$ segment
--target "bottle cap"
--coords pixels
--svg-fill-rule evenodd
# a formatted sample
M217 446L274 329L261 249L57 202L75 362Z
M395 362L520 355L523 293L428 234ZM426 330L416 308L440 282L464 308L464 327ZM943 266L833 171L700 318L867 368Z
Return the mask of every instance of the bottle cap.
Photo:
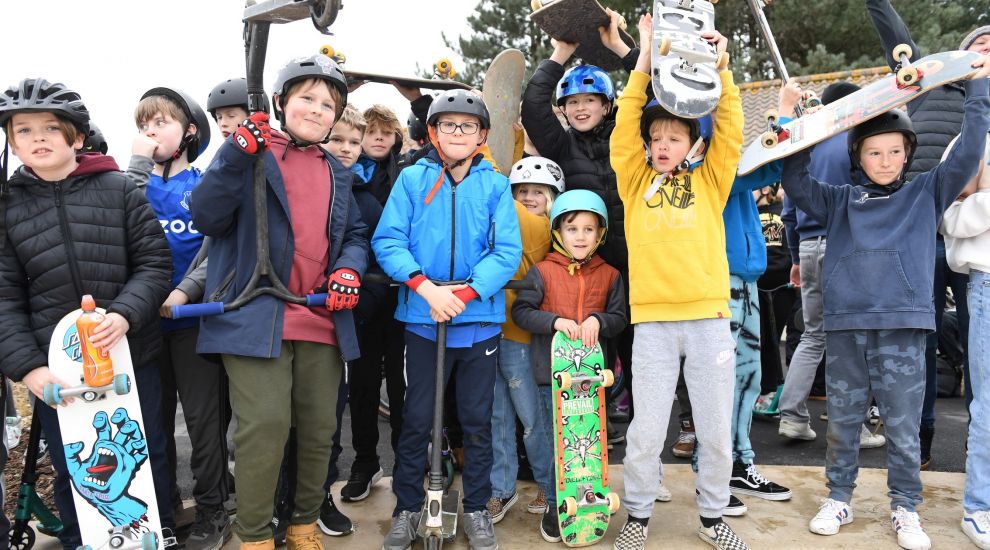
M82 297L81 303L81 307L83 311L90 312L95 310L96 306L95 301L92 296L87 294Z

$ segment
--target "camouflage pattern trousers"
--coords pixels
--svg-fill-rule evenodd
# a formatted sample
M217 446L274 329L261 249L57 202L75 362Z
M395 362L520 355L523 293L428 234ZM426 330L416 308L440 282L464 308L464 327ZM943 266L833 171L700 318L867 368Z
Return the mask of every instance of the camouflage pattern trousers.
M826 372L828 424L827 438L826 475L830 499L850 503L859 467L858 460L861 427L869 406L872 391L887 431L888 490L892 511L899 505L912 512L921 501L919 426L925 389L925 351L927 331L922 329L863 330L831 331L826 333Z

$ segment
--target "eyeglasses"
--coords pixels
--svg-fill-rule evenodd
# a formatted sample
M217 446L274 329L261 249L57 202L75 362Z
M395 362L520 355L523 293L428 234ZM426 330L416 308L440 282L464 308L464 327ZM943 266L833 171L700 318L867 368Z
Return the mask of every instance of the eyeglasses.
M475 122L466 122L459 124L449 121L441 121L436 125L440 132L447 134L452 134L459 129L462 134L467 135L472 135L477 133L480 128L480 124Z

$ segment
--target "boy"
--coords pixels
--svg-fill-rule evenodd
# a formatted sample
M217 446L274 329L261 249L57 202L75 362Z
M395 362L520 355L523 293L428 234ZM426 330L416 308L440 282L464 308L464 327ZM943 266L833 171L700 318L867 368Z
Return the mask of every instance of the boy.
M456 391L458 415L465 435L464 500L464 529L471 546L477 550L494 550L498 547L490 514L485 508L491 494L490 478L492 462L491 417L501 325L505 318L503 287L517 269L521 258L519 227L507 178L495 172L479 153L490 129L490 116L482 98L461 89L441 93L432 104L426 121L434 150L401 173L386 204L371 245L386 275L404 283L395 317L406 324L406 369L408 388L392 488L397 498L392 526L383 543L383 550L406 550L413 542L424 496L423 481L433 408L437 323L448 322L445 376L457 367ZM432 280L466 282L447 286L436 285Z
M561 541L553 452L553 404L551 388L551 341L557 331L564 332L568 337L581 340L585 346L593 346L603 337L610 337L622 331L627 323L625 296L622 279L617 270L606 264L596 252L604 239L607 229L607 212L604 202L591 190L574 190L562 194L554 203L550 217L553 251L529 270L525 278L534 288L520 291L512 307L512 317L519 327L532 333L529 355L532 359L530 379L539 385L537 405L540 412L537 417L542 425L533 427L534 437L543 438L542 445L550 450L542 457L530 454L531 461L539 459L551 465L547 500L549 504L541 522L541 535L548 543ZM534 461L534 471L538 471Z
M162 348L158 309L170 290L171 262L164 233L142 192L120 172L112 158L96 153L77 155L89 127L89 112L78 94L61 84L39 79L26 79L0 96L0 122L12 152L24 163L5 185L4 211L1 219L5 236L0 248L0 368L10 379L23 382L39 401L36 407L57 474L55 482L55 499L64 528L58 537L65 548L75 548L82 543L74 507L63 444L55 409L42 405L43 389L48 382L69 385L53 376L47 366L49 341L55 326L65 314L78 308L81 295L90 293L108 313L94 332L93 344L106 351L127 335L131 350L161 523L164 548L175 548L169 478L169 466L161 417L161 391L156 360Z
M261 295L237 310L202 320L198 352L221 353L230 384L230 401L237 421L236 442L237 530L243 548L274 549L271 521L277 480L290 425L298 431L297 476L294 513L285 538L289 547L323 548L316 524L326 497L324 486L336 422L336 405L343 363L359 355L352 312L368 256L365 228L350 190L350 172L321 148L347 99L346 79L335 63L324 55L295 58L278 72L271 103L283 132L271 131L265 113L254 113L224 143L193 194L193 219L200 231L212 237L206 291L211 300L231 300L248 285L256 260L254 248L255 228L253 162L262 154L266 164L268 196L267 209L271 260L279 277L296 296L325 285L330 288L326 308L312 309ZM258 406L258 395L265 395L265 407Z
M360 163L365 168L371 192L384 205L400 170L398 162L403 140L403 134L401 124L393 111L384 105L376 104L364 111L363 116L367 125L362 142Z
M827 227L828 246L822 271L829 274L823 296L827 364L826 369L828 424L826 465L829 493L808 528L820 535L835 535L841 526L854 521L850 503L858 471L859 435L872 392L886 426L888 445L888 481L892 525L901 548L925 550L932 546L915 509L921 502L919 426L925 389L924 349L927 332L934 329L931 270L935 260L935 240L932 236L941 216L978 169L980 154L990 123L990 101L986 76L990 75L990 63L985 55L972 65L980 69L966 85L965 117L959 141L945 161L907 181L904 175L918 143L911 122L903 111L891 110L849 131L848 150L854 176L854 186L831 186L815 181L808 173L810 150L785 159L782 185L797 207Z
M247 84L245 78L227 79L215 86L208 95L207 102L207 110L216 122L224 138L228 138L249 115Z
M196 519L186 544L190 550L214 550L230 539L229 518L222 505L227 497L227 454L225 432L225 386L222 366L195 353L199 330L197 318L171 320L171 306L186 304L202 297L201 287L183 276L191 269L205 237L194 227L189 208L189 197L201 178L201 172L190 164L208 147L210 135L209 122L201 107L187 94L179 90L160 87L147 91L135 109L134 118L140 133L135 139L128 172L133 181L143 190L166 233L173 261L172 290L160 309L163 338L163 352L160 358L163 398L163 414L170 464L173 507L180 511L182 507L176 476L175 417L177 404L180 399L194 455L190 463L195 481L193 496L196 502Z
M643 550L659 481L658 458L661 452L682 356L684 360L684 377L690 392L699 447L698 503L702 524L697 534L718 549L738 549L747 547L722 520L722 511L728 503L732 465L730 427L735 376L735 355L729 319L729 276L722 213L733 184L743 138L740 96L729 70L721 70L722 94L717 111L711 150L697 168L690 170L690 165L700 160L705 146L696 120L679 118L657 106L644 112L650 67L651 16L645 14L639 22L641 48L636 67L621 99L610 147L620 195L626 207L627 241L637 260L630 266L630 296L631 322L636 324L633 347L634 391L636 399L649 400L657 416L634 416L629 428L625 467L625 500L629 518L615 542L615 550ZM728 41L716 31L706 36L721 55ZM650 153L646 164L643 160L644 141Z

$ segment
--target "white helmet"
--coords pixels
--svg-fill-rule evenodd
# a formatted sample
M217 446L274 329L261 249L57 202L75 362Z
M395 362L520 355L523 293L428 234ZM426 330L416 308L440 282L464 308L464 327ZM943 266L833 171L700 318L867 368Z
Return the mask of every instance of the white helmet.
M513 166L509 175L510 184L514 186L518 184L539 184L548 186L556 190L558 194L564 192L565 188L563 172L559 165L545 157L531 156L520 160Z

